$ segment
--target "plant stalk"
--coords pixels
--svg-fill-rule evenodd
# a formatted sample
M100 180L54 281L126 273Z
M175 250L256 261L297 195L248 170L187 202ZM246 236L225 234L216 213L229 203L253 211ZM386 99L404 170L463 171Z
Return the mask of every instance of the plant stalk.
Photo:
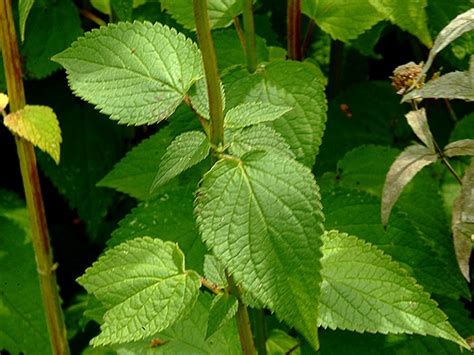
M288 50L288 55L289 59L293 60L302 61L301 31L301 0L288 0L287 13L287 28L288 44L287 42Z
M243 23L245 39L245 46L247 64L247 68L250 73L254 73L257 67L256 45L256 41L255 28L253 14L253 0L242 0L243 18Z
M256 351L253 338L248 311L246 306L242 303L241 298L241 294L239 288L235 283L232 276L226 274L229 287L232 293L237 297L238 301L238 309L236 315L237 325L238 327L240 340L242 348L243 355L255 355Z
M328 98L333 98L340 90L342 82L343 75L344 57L344 43L338 40L331 40L330 57L330 61L329 76L327 94Z
M254 312L254 316L256 327L256 342L257 350L259 355L267 355L266 347L267 333L265 315L265 309L255 309Z
M214 46L211 34L207 9L207 0L193 0L193 8L196 26L196 30L198 41L202 54L208 90L210 113L210 139L214 152L214 160L217 157L216 150L224 144L224 115L221 95L220 80ZM242 302L240 292L238 288L231 277L228 277L229 286L239 302L236 318L241 342L242 350L245 355L249 354L251 355L256 354L247 308Z
M34 148L32 144L19 137L15 137L22 178L31 227L32 241L35 255L46 319L49 332L51 345L53 354L69 354L69 349L66 330L56 278L56 272L57 264L54 264L49 238L47 225ZM10 111L14 112L21 109L25 106L25 96L22 78L21 60L18 47L14 21L12 15L11 0L0 0L0 42L2 46L2 52L10 106Z
M207 9L207 0L193 0L193 7L196 26L196 31L199 44L202 55L208 91L210 116L210 125L209 127L210 141L214 151L224 144L224 116L221 93L220 80L217 64L216 56L213 41L211 34Z

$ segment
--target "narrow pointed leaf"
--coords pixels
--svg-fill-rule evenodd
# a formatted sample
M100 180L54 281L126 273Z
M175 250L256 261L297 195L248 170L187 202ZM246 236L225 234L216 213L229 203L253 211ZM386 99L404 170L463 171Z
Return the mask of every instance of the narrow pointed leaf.
M432 64L435 57L441 51L452 42L463 34L474 29L474 9L471 9L459 15L448 24L438 35L432 47L427 61L423 68L421 76L427 73Z
M199 294L200 278L198 274L193 271L186 271L184 267L184 255L176 244L146 237L129 241L109 250L92 265L78 281L90 293L94 294L108 309L104 316L104 323L101 327L101 333L91 341L95 346L136 341L152 335L169 327L190 311L195 303Z
M406 113L406 118L409 124L417 136L430 150L433 154L436 151L434 146L433 137L430 130L428 123L425 109L422 108L419 110L410 111L407 115Z
M22 109L9 114L4 120L4 124L14 133L19 136L28 141L50 155L58 165L60 158L60 145L62 141L61 132L56 115L50 107L33 105L27 105Z
M462 156L467 155L474 156L474 140L472 139L463 139L450 143L444 147L444 154L449 157L458 156Z
M19 25L21 38L22 42L24 40L25 30L26 21L28 17L28 15L35 1L36 0L19 0L18 4L19 20Z
M161 160L157 175L152 186L152 190L164 184L181 173L205 159L209 154L210 148L210 144L206 135L199 131L190 131L182 134L175 138L168 147Z
M399 265L377 248L355 237L336 231L329 231L323 238L322 277L320 323L323 327L345 329L359 332L430 335L446 339L468 348L466 342L447 321L447 317L423 289Z
M216 296L213 300L209 315L209 318L206 335L206 339L213 335L217 331L225 325L229 321L234 317L237 311L238 307L238 301L236 297L227 293L223 293Z
M291 107L285 106L279 106L268 103L258 102L254 102L252 103L244 103L230 109L227 113L224 120L224 126L232 128L241 128L265 122L273 121L279 118L291 110Z
M381 215L383 224L387 224L391 210L401 193L403 189L422 168L436 161L438 157L427 148L420 145L413 145L406 148L397 158L390 168L385 180L382 196Z
M80 97L93 104L104 113L110 115L112 119L131 125L150 124L158 122L170 116L175 110L192 84L202 76L202 66L201 57L197 46L183 35L168 27L160 24L134 22L113 24L88 32L63 52L53 57L53 60L64 66L68 74L69 83L73 91Z
M232 133L230 139L225 141L230 143L229 150L232 154L240 157L253 150L261 150L275 153L285 155L291 158L295 158L295 155L288 144L282 136L271 127L266 125L261 124L261 125L252 126Z
M453 204L452 225L454 244L456 256L461 270L466 280L470 281L470 268L469 264L474 240L474 160L464 174L463 181L463 185L460 194Z
M259 301L275 312L278 317L298 329L316 348L317 340L316 335L319 286L319 263L323 217L318 189L310 170L301 164L289 158L261 152L252 152L245 155L240 159L229 157L220 160L205 176L198 194L195 211L202 238L242 287Z

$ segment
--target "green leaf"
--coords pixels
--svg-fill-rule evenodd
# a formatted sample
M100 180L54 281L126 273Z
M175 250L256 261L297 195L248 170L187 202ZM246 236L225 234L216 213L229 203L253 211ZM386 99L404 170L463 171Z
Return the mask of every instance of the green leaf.
M209 155L210 147L210 143L206 135L199 131L190 131L182 134L175 138L168 147L161 160L158 172L151 189L153 190L169 181L191 167L197 164L203 160Z
M196 82L189 92L189 98L191 102L192 108L201 116L209 120L210 116L209 109L209 101L207 83L204 77ZM225 104L226 104L224 88L221 82L221 93L223 109L225 109Z
M157 164L165 153L166 149L177 135L186 131L199 128L199 123L193 113L188 107L180 106L172 117L169 125L160 129L160 130L148 139L144 140L130 151L127 154L97 185L100 186L108 187L127 194L140 200L144 200L152 198L157 194L150 195L150 190L153 182L156 176L156 170Z
M286 113L292 110L292 107L275 105L268 103L255 102L251 103L246 103L235 106L226 113L223 126L233 128L241 128L265 122L271 122L281 117Z
M236 0L208 0L208 15L211 28L220 28L229 26L232 22L233 18L238 16L242 11L241 1ZM169 12L174 19L185 27L192 30L195 29L194 17L192 3L187 0L161 0L161 4L162 8Z
M116 19L120 21L131 21L132 19L133 9L133 5L134 1L132 0L110 0L110 3L111 11Z
M419 145L413 145L408 147L398 156L387 174L382 195L381 213L382 223L387 224L393 206L400 195L403 189L422 168L434 162L438 159L438 155L426 147Z
M229 142L229 152L232 154L240 157L253 150L261 150L278 154L284 155L290 158L295 158L295 155L284 138L271 127L261 124L233 132L226 131L226 142Z
M213 300L209 315L209 320L206 335L206 339L208 338L221 328L234 317L237 311L238 307L238 301L236 297L227 293L223 293L216 296Z
M228 322L220 329L206 340L206 331L210 315L210 311L212 300L212 296L207 293L201 293L196 304L189 314L169 328L142 342L120 345L115 347L119 355L132 355L136 354L145 355L152 355L161 354L165 355L178 354L189 354L204 355L215 354L242 355L236 323L232 321ZM150 346L154 340L163 344L152 348Z
M183 254L176 244L146 237L129 241L109 250L94 263L78 281L89 293L93 293L108 309L104 316L104 323L101 327L101 333L90 342L95 346L136 341L152 335L167 328L175 323L192 309L198 297L200 285L200 277L195 271L185 271Z
M37 268L31 240L31 234L28 213L24 203L14 194L8 191L0 189L0 285L0 349L8 351L12 354L28 353L43 355L51 354L50 344L44 310L39 283Z
M464 140L460 140L452 142L445 146L444 151L445 155L449 157L467 155L474 156L474 140L472 139L462 139Z
M19 23L21 38L22 41L24 41L25 31L26 20L27 20L29 13L35 1L36 0L19 0L18 4L19 18Z
M309 169L292 159L267 153L256 152L246 154L240 159L229 157L221 159L204 177L197 199L195 212L202 238L243 288L277 314L279 318L294 326L316 347L316 329L319 287L320 279L318 273L321 242L319 238L323 231L322 223L323 219L317 186Z
M274 129L287 141L298 160L308 166L313 165L320 146L325 127L327 107L323 87L317 79L317 71L312 64L289 61L276 61L259 68L254 74L249 74L246 69L235 70L223 77L227 100L227 107L231 108L243 103L254 102L270 103L274 105L293 107L293 109L271 124Z
M297 339L294 338L289 335L281 330L277 329L272 329L266 341L266 349L268 355L281 355L285 354L300 355L301 353L300 345Z
M334 39L338 39L344 41L348 41L357 37L364 32L369 29L384 18L382 14L374 8L370 2L366 0L342 0L335 2L332 0L303 0L302 5L302 12L314 20L323 30L331 35Z
M217 59L219 71L222 73L228 68L238 65L246 66L246 58L245 53L237 33L234 29L223 29L214 31L212 33ZM269 60L269 50L268 50L264 39L257 35L256 36L256 49L257 63L261 63ZM286 51L282 58L282 59L286 59Z
M202 76L202 63L200 53L196 45L183 35L168 27L160 24L133 22L108 25L87 33L69 48L52 58L66 68L71 88L80 97L93 104L104 113L110 115L112 119L131 125L150 124L158 122L168 117L174 112L193 83Z
M328 189L324 184L322 190L322 200L326 218L325 225L326 229L336 229L349 234L356 235L381 249L387 254L391 256L417 280L428 292L443 295L457 299L461 296L469 299L469 292L457 266L444 256L433 244L429 235L424 237L407 216L407 214L397 208L393 210L387 229L382 224L380 218L380 198L368 194L363 192L345 188ZM422 200L423 204L418 209L430 202ZM418 206L413 206L413 211ZM445 239L447 234L443 234ZM441 283L443 287L439 287Z
M11 113L5 117L4 122L5 126L9 128L13 133L28 141L50 155L58 165L60 158L60 145L62 141L61 132L56 114L49 106L27 105L22 109Z
M52 56L65 49L79 36L83 34L79 12L73 1L69 0L58 1L54 0L36 0L28 16L28 24L25 29L24 42L21 52L25 62L25 69L26 74L36 79L41 79L49 75L60 68L58 64L51 61Z
M462 181L463 183L460 194L453 204L452 226L454 243L456 255L460 268L465 278L470 282L470 270L469 263L473 245L474 233L474 163L471 162L471 164L465 173Z
M363 144L389 145L394 141L403 141L402 129L406 131L407 137L411 137L411 131L404 117L406 110L400 103L399 97L388 82L372 81L355 84L344 91L330 101L328 114L329 118L315 168L318 174L327 171L334 171L337 163L347 152Z
M428 124L425 107L420 109L411 111L405 115L409 124L418 138L419 138L432 153L437 152L434 146L433 137Z
M427 6L428 0L369 0L370 4L394 24L398 25L401 29L405 30L419 38L427 47L431 47L432 41L427 25L427 17L425 9Z
M222 288L227 287L228 284L227 279L225 274L225 270L221 262L215 256L207 254L209 255L205 255L204 262L204 274L206 279Z
M158 195L155 199L141 203L135 208L123 219L119 223L119 227L112 233L112 237L107 243L109 247L113 247L121 243L138 237L147 236L155 236L163 240L170 241L177 243L185 254L188 267L199 272L203 271L204 256L207 250L204 244L201 240L196 226L193 214L193 208L194 194L197 184L197 178L195 182Z
M464 347L469 348L465 341L447 321L447 317L423 289L399 265L381 251L367 243L352 236L335 231L331 231L324 235L323 256L321 260L323 280L321 288L321 303L320 324L324 327L346 329L360 332L401 333L429 335L450 340Z

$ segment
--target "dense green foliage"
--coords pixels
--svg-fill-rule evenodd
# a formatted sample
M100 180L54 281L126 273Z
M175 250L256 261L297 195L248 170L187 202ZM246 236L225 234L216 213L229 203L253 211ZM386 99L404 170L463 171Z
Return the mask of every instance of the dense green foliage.
M474 12L471 0L314 0L288 1L288 13L297 3L297 26L303 34L287 32L287 1L207 0L208 19L217 59L218 79L212 88L203 43L212 39L203 35L195 21L204 21L191 0L20 0L14 3L28 106L10 113L5 96L0 96L0 109L5 127L0 130L0 148L6 158L0 180L0 353L52 354L39 284L27 209L19 196L22 192L12 136L16 135L36 146L49 225L71 352L81 354L240 354L249 350L243 332L252 331L260 354L447 354L468 353L474 331L470 259L474 229L474 116L469 102L474 100ZM221 97L223 137L216 139L214 98ZM296 44L304 60L290 60L286 49ZM4 74L0 69L0 92L7 92ZM256 33L250 32L247 25L249 20L255 21ZM258 63L255 72L249 71L252 56ZM403 63L426 60L426 64ZM255 48L248 42L254 36Z

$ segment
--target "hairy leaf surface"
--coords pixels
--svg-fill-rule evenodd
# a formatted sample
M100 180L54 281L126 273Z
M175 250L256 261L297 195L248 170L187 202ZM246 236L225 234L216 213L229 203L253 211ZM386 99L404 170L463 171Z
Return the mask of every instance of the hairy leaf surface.
M159 131L149 138L143 141L127 153L127 155L100 181L98 185L112 188L127 194L140 200L146 200L154 197L158 191L154 194L150 194L150 189L156 176L157 165L166 151L166 149L177 135L186 131L198 128L199 123L192 112L186 106L180 106L170 119L171 121L169 125L160 129Z
M62 141L61 132L57 117L53 110L47 106L27 105L22 109L11 113L4 118L4 123L12 132L31 143L50 155L58 165L60 158L60 145Z
M101 333L91 341L96 346L117 343L123 343L143 339L167 328L184 316L193 306L199 294L200 278L196 272L184 269L184 255L176 244L148 237L143 237L129 241L109 250L92 265L78 281L89 293L93 293L108 309L104 316L104 323L101 327Z
M445 146L444 151L445 155L449 157L467 155L474 156L474 140L472 139L464 139L456 141L455 141Z
M322 84L318 81L316 71L312 64L286 61L275 61L258 69L254 74L249 74L246 69L235 70L228 75L223 77L227 98L227 107L232 108L242 103L257 102L269 103L279 106L287 106L293 109L272 123L272 127L287 141L298 160L308 166L313 165L320 146L325 127L327 107Z
M296 327L315 347L319 284L321 279L318 274L323 217L319 200L318 188L309 169L289 158L261 152L251 152L239 159L231 157L221 159L205 176L198 194L195 212L202 238L224 264L227 269L244 288L289 324Z
M401 266L375 247L355 237L335 231L329 231L323 238L322 276L320 324L324 327L346 329L360 332L401 333L430 335L443 338L457 343L462 346L467 347L466 342L447 321L447 316L437 307L437 303L430 299L429 295L407 273Z
M226 113L223 126L231 128L241 128L265 122L270 122L279 118L292 109L291 107L274 105L269 103L254 102L252 103L246 103L238 105L232 108Z
M380 221L380 199L363 192L345 188L328 189L325 184L323 189L322 200L326 217L325 227L358 236L368 242L373 244L391 256L417 280L428 292L447 296L458 299L460 295L469 298L469 292L464 281L457 267L453 269L452 262L444 257L433 245L429 238L425 238L403 212L395 208L386 229ZM441 282L443 287L438 287Z
M190 131L182 134L176 137L167 148L167 149L161 160L158 172L151 189L153 190L169 181L191 167L197 164L203 160L209 155L210 147L210 143L207 137L203 132L197 131Z
M381 215L383 224L387 224L391 210L401 193L403 189L422 168L436 161L438 158L437 154L432 152L430 149L420 145L413 145L408 147L400 154L392 165L386 177L382 196Z
M243 156L244 154L253 150L261 150L271 152L277 154L285 155L291 158L295 158L295 155L288 144L283 137L271 127L263 124L254 126L232 132L226 131L226 142L230 142L229 151L236 156Z
M197 178L196 182L175 188L165 193L158 194L154 199L148 201L142 202L135 208L123 219L119 222L119 226L116 230L112 232L112 236L107 243L109 247L113 247L121 243L138 237L149 236L153 236L166 241L171 241L177 243L186 257L186 263L188 267L199 272L203 271L204 256L207 250L199 235L195 222L193 214L193 207L194 195L197 185Z
M73 43L71 47L52 58L66 68L71 88L76 94L92 104L115 120L131 125L150 124L158 122L168 117L174 112L193 83L202 76L202 63L200 53L196 45L175 30L160 24L134 22L113 24L92 31Z

